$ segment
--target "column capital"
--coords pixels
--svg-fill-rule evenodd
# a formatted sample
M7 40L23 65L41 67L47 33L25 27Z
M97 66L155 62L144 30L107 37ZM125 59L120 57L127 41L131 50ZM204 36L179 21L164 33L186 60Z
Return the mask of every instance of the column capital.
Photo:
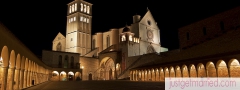
M5 67L1 67L4 68L10 68L7 66Z
M15 68L15 70L20 70L20 68Z
M9 69L17 69L14 67L9 67Z

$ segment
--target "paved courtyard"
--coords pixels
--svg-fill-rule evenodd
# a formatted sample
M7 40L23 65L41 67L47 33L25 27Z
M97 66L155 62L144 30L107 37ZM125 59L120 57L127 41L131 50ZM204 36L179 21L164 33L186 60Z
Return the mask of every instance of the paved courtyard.
M63 81L59 82L55 81L49 81L44 83L28 88L23 90L165 90L164 87L164 82L146 82L124 81Z

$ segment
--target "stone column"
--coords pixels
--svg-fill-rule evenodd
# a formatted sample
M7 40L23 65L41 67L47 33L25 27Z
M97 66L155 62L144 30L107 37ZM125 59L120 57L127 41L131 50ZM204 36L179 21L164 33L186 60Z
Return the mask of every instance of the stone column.
M15 78L14 76L15 81L14 90L19 90L19 80L20 80L22 79L18 79L22 77L18 77L22 75L19 74L19 70L21 69L15 69Z
M22 89L23 88L24 78L24 71L26 70L22 69L21 68L20 77L19 84L19 88Z
M41 74L42 73L38 73L38 82L40 85L41 82L41 77L42 79Z
M29 74L29 86L32 86L32 79L33 81L32 75L33 71L30 71Z
M27 79L28 71L26 69L24 72L23 84L23 88L26 88L27 86Z
M13 90L14 76L14 72L15 68L9 68L9 70L8 75L9 73L8 78L9 78L7 82L8 82L8 86L7 84L8 88L7 90Z
M42 77L43 79L42 74L43 73L39 73L39 79L38 77L39 83L42 83Z
M66 81L70 81L68 80L69 78L68 77L68 73L66 73Z
M36 84L39 84L38 79L38 73L36 71L35 76L36 80Z
M7 85L7 77L8 71L8 67L2 67L2 79L1 90L6 90L6 85L7 87L6 83Z
M27 87L31 86L29 84L30 79L29 81L30 77L30 73L32 72L28 71L27 72L27 76L26 81Z
M59 76L59 81L61 81L60 78L60 73Z

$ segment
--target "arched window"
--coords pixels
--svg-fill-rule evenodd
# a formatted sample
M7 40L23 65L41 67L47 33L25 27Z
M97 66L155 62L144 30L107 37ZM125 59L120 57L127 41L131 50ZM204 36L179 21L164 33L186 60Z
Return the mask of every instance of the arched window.
M66 54L64 61L64 68L68 68L68 56Z
M61 48L62 46L60 42L58 43L56 48L58 48L55 50L60 51L61 51Z
M81 9L82 12L83 10L83 4L81 2L80 6L81 5L80 9Z
M62 57L63 56L59 55L59 59L58 66L60 68L62 68Z
M76 11L75 10L74 3L72 6L72 12Z
M87 11L88 15L90 12L90 8L91 7L87 6Z
M77 11L77 3L75 3L75 11Z
M129 35L129 41L132 41L132 35Z
M71 13L71 11L72 7L70 5L69 9L69 13Z
M72 55L71 60L71 68L74 68L74 57Z
M92 44L92 49L95 49L95 39L93 39Z
M108 34L107 39L107 47L111 46L110 45L110 36Z
M87 9L85 8L87 8L85 4L84 5L84 12L85 14Z

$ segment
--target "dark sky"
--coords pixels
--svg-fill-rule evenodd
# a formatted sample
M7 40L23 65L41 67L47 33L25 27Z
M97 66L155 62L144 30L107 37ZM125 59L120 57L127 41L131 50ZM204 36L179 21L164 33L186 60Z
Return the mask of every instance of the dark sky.
M182 2L182 0L173 1L159 0L142 0L144 2L140 2L141 0L84 0L93 4L93 25L92 27L93 33L98 32L102 32L107 31L111 28L119 28L125 26L126 22L129 26L132 22L132 16L139 13L142 17L146 12L148 7L153 15L160 29L161 37L161 43L163 47L167 47L169 50L178 49L178 41L177 30L178 28L197 21L240 5L240 0L228 0L213 2L201 1L201 2L194 0L186 2ZM58 32L60 32L65 35L66 28L67 3L74 1L72 0L15 0L0 0L0 21L8 27L16 37L26 45L31 50L37 55L41 55L42 49L51 50L52 46L52 42Z

